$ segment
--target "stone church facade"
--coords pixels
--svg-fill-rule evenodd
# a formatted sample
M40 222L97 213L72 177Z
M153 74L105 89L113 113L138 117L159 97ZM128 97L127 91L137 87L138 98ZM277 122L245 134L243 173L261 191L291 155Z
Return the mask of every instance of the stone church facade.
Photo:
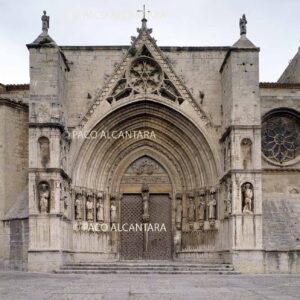
M69 262L103 262L127 260L166 260L213 263L230 263L240 272L300 272L300 51L292 60L277 83L259 83L259 48L246 38L246 16L240 19L241 36L232 47L159 47L144 17L136 37L131 37L131 46L58 46L48 33L49 19L45 12L42 18L43 31L34 42L27 45L30 61L30 85L0 85L1 142L0 249L0 267L37 271L52 271Z

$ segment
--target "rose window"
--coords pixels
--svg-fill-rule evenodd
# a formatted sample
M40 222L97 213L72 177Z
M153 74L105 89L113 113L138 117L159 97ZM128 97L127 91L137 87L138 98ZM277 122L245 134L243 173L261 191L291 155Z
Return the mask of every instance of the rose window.
M262 129L262 151L264 155L268 158L277 162L282 163L292 160L297 157L300 153L300 124L298 118L287 114L285 115L269 117L266 121L263 122Z
M151 93L158 89L160 86L163 78L162 71L160 67L152 58L144 56L145 57L140 57L134 60L128 72L129 83L133 89L139 93Z

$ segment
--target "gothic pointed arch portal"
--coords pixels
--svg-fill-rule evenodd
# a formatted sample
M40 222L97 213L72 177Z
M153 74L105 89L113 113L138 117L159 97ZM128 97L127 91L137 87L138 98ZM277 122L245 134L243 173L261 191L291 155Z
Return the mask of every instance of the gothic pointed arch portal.
M218 159L214 155L203 132L183 114L173 108L151 99L141 100L117 107L99 121L97 125L92 129L94 138L90 138L83 140L75 157L72 174L73 182L75 188L74 199L76 203L85 203L89 198L89 206L78 207L83 210L83 219L75 220L76 230L73 241L78 253L87 249L85 241L89 239L89 251L98 252L100 244L106 256L114 254L117 258L132 259L171 259L183 250L188 252L192 246L189 242L202 241L204 236L209 235L210 240L216 239L215 223L216 213L211 213L213 219L208 219L208 211L202 214L207 219L198 221L199 216L198 209L200 200L205 196L208 202L211 198L212 210L217 211L214 198L217 191L211 187L216 186L219 175ZM111 228L117 224L130 223L150 224L152 222L165 225L166 231L159 235L150 234L146 237L143 233L130 234L131 240L122 232L111 232L85 236L79 229L88 228L93 221L98 229L101 223ZM154 135L132 135L128 137L113 138L112 132L122 133L143 132L154 133ZM204 226L205 221L206 232L200 231L200 226ZM182 240L186 249L182 249L180 245ZM86 216L89 209L89 220L85 220ZM123 244L125 240L132 241L128 243ZM193 228L199 228L196 233ZM94 206L90 205L93 200ZM82 226L82 222L87 225ZM178 235L182 233L182 238Z

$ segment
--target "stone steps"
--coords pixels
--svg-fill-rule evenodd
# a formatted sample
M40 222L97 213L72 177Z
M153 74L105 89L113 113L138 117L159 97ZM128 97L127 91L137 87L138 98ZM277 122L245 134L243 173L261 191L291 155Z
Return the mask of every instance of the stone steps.
M231 264L205 264L193 263L195 264L187 263L188 264L182 263L171 262L161 263L131 263L121 262L117 263L79 263L67 264L63 266L58 270L54 273L65 274L135 274L220 274L226 275L240 274L236 272Z

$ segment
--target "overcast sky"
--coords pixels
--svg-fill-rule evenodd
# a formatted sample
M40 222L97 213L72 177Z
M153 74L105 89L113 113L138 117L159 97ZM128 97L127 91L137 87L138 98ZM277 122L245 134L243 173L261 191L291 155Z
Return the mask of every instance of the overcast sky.
M136 35L136 27L140 25L141 15L136 12L145 2L147 9L152 10L148 16L148 26L153 28L153 35L157 40L158 46L231 46L239 37L239 18L245 12L248 20L248 38L257 46L261 48L260 59L260 81L276 81L297 51L300 44L300 0L149 0L6 0L0 0L0 82L5 84L12 83L29 83L28 51L25 44L33 41L41 32L41 13L45 9L50 17L50 28L49 33L58 45L129 45L131 35Z

